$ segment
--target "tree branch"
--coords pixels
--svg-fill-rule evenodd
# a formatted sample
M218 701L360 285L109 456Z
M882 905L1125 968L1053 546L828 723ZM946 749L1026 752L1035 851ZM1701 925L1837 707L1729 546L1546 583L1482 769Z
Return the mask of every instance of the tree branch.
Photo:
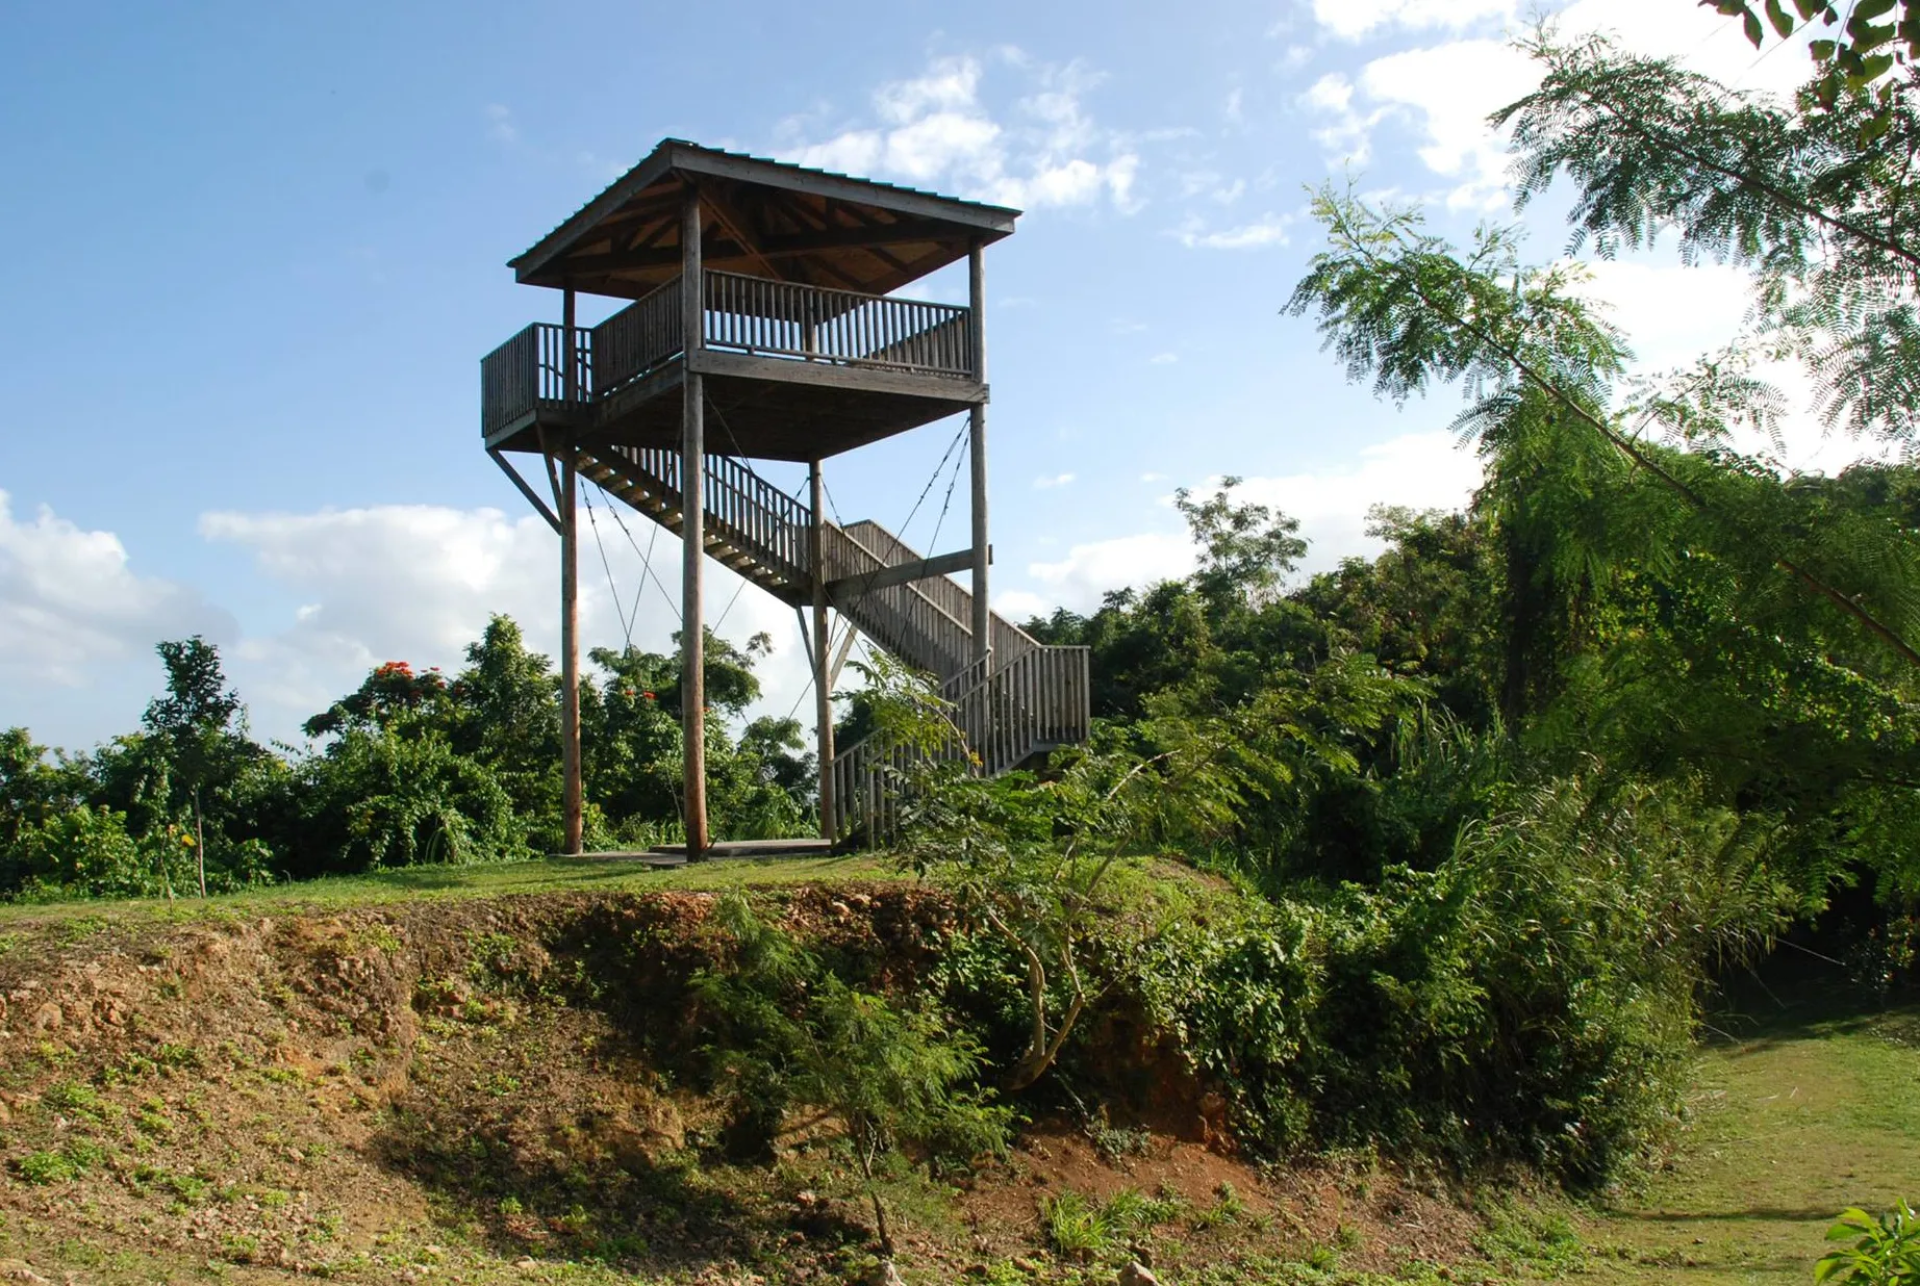
M1686 500L1698 512L1711 512L1711 506L1696 490L1652 459L1633 440L1623 437L1540 372L1513 347L1433 297L1414 274L1398 263L1376 255L1350 235L1347 240L1353 251L1374 266L1390 270L1405 280L1422 303L1444 320L1468 334L1510 364L1520 375L1602 435L1610 444ZM1920 651L1855 600L1782 554L1773 555L1776 566L1859 621L1909 663L1920 668Z

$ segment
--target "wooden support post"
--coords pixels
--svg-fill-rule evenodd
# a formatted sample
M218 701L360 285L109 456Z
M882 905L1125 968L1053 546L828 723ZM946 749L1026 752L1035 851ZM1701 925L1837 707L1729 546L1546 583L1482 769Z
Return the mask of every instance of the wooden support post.
M972 660L977 663L987 658L991 649L989 594L989 545L985 403L975 403L969 410L971 477L972 557L971 612ZM969 284L970 324L975 378L984 384L986 377L984 338L984 246L976 240L969 252Z
M812 585L812 640L819 775L819 814L821 838L830 841L837 839L833 773L834 741L826 588L828 571L824 556L824 487L821 463L817 458L809 463L809 490L812 515L809 532L809 557Z
M571 440L567 440L561 465L561 495L557 497L562 539L562 704L561 711L562 731L564 851L571 856L583 852L583 789L580 726L579 661L578 548L576 507L577 481ZM564 398L570 405L578 399L578 372L575 291L570 287L564 290L563 317L564 347Z
M704 641L702 580L704 555L704 378L688 363L683 385L682 483L683 507L682 712L684 752L684 821L688 859L699 860L708 846L705 758ZM702 217L699 193L689 186L683 205L681 221L683 346L689 356L702 346L704 323L701 241Z

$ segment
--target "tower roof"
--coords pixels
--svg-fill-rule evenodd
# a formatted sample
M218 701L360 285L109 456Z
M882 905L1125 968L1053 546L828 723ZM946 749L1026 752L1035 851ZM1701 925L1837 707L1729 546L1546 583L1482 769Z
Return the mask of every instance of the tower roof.
M971 245L1010 235L1019 211L669 139L526 252L509 262L520 282L636 299L680 274L681 208L688 189L699 190L703 212L702 257L705 266L813 285L882 295L966 256Z

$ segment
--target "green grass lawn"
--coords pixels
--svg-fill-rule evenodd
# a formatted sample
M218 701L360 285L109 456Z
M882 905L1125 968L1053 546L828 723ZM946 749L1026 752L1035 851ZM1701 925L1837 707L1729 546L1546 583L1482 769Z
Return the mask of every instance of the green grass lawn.
M208 898L182 897L170 905L165 900L83 901L43 904L0 904L0 926L19 928L84 919L114 924L334 910L437 898L478 898L565 891L702 890L852 879L890 878L895 874L887 862L867 854L845 857L722 859L661 870L628 861L593 858L551 858L527 862L471 866L421 866L272 886Z
M1884 1211L1898 1198L1920 1202L1920 1008L1858 1013L1845 1000L1809 995L1737 1025L1704 1049L1695 1088L1694 1119L1672 1164L1635 1194L1585 1220L1584 1238L1595 1252L1590 1272L1633 1280L1718 1286L1722 1283L1811 1283L1813 1262L1825 1251L1824 1234L1838 1212L1851 1204Z

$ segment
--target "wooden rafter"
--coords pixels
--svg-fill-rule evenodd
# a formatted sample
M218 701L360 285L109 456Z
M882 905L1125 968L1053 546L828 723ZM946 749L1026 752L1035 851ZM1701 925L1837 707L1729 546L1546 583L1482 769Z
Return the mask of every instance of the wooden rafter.
M757 246L758 239L749 230L749 221L739 214L718 183L697 184L703 208L711 212L712 216L745 252L744 256L756 262L771 276L778 278L783 275Z

